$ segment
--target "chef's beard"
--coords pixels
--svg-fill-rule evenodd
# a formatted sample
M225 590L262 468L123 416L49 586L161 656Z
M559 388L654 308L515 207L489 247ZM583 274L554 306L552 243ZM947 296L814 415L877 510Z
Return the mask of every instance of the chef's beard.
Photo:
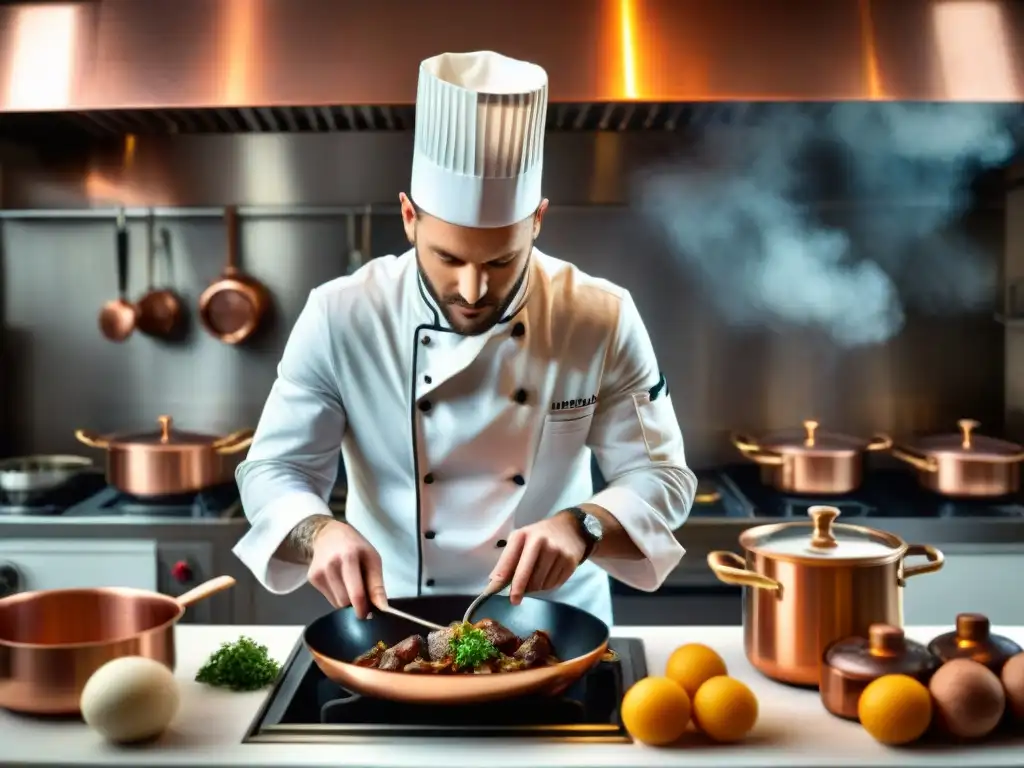
M484 334L500 321L519 292L526 277L532 257L532 249L520 274L512 285L505 297L496 303L492 302L485 296L483 301L472 304L468 303L457 293L441 297L423 269L418 246L413 243L416 255L418 271L424 286L452 329L461 336L472 336ZM490 307L491 311L472 322L472 327L466 327L454 318L450 308L454 306L476 309Z

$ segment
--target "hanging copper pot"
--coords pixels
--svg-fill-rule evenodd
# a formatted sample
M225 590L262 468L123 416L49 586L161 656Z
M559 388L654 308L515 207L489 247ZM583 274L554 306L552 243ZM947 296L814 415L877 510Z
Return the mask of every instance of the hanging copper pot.
M924 487L941 494L956 497L999 497L1017 492L1020 487L1020 464L1024 459L1024 447L1004 440L973 434L980 422L969 419L958 420L960 433L926 437L892 449L892 455L916 468L919 480Z
M245 450L252 442L254 430L246 429L221 437L172 429L172 417L164 415L157 418L161 429L155 432L123 434L104 436L78 429L74 436L85 445L107 451L107 481L123 492L134 496L149 497L190 493L230 481L233 472L225 458Z
M859 487L863 477L865 453L887 450L893 445L890 437L880 434L868 440L836 433L818 432L819 422L805 419L802 430L784 430L756 439L740 434L733 434L731 440L745 457L761 465L763 481L779 490L788 493L838 495L848 493Z

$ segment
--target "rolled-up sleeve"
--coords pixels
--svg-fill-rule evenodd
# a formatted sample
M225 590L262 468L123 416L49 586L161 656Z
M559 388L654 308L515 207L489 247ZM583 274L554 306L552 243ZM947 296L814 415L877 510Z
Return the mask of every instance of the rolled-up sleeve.
M235 473L244 510L251 527L234 548L235 554L270 592L281 594L293 591L306 582L306 567L278 560L273 556L290 531L304 519L317 515L331 515L327 502L336 479L341 442L346 423L329 324L322 296L314 289L290 334L278 370L278 375L267 400L246 460L239 465Z
M648 333L629 294L623 295L616 335L608 353L596 412L588 441L608 485L589 500L612 514L645 557L641 560L594 557L594 562L615 578L641 591L656 591L686 553L675 537L675 531L687 518L696 492L696 477L686 464L683 439L668 391L668 383L659 368Z

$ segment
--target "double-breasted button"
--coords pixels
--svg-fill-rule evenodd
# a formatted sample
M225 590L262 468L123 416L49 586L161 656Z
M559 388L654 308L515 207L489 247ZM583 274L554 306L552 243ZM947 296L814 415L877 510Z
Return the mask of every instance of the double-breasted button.
M435 584L435 580L433 579L427 579L425 582L425 586L429 587L433 587Z
M424 375L424 382L428 384L432 383L432 377L429 375Z
M521 337L525 334L526 330L525 326L522 322L518 322L513 326L512 333L512 337L517 338Z
M428 485L433 483L435 478L432 473L427 473L423 478L423 482Z
M421 338L421 344L425 346L429 345L431 342L431 337L426 335Z
M517 404L525 404L528 399L528 394L526 390L520 387L514 394L513 398Z
M418 407L420 411L425 413L430 411L432 407L431 401L427 400L423 400L418 403Z
M522 475L518 474L512 477L512 482L519 486L524 486L526 481Z
M424 533L424 537L428 540L433 540L437 533L431 530L429 530Z
M498 548L502 548L506 546L507 545L507 541L503 539L501 539L496 542L496 547Z

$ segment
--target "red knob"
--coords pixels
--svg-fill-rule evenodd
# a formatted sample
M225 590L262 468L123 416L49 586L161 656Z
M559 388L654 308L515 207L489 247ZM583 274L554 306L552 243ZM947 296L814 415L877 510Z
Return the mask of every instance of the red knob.
M186 583L192 581L193 577L193 572L191 567L187 561L182 560L175 563L171 569L171 575L178 583Z

